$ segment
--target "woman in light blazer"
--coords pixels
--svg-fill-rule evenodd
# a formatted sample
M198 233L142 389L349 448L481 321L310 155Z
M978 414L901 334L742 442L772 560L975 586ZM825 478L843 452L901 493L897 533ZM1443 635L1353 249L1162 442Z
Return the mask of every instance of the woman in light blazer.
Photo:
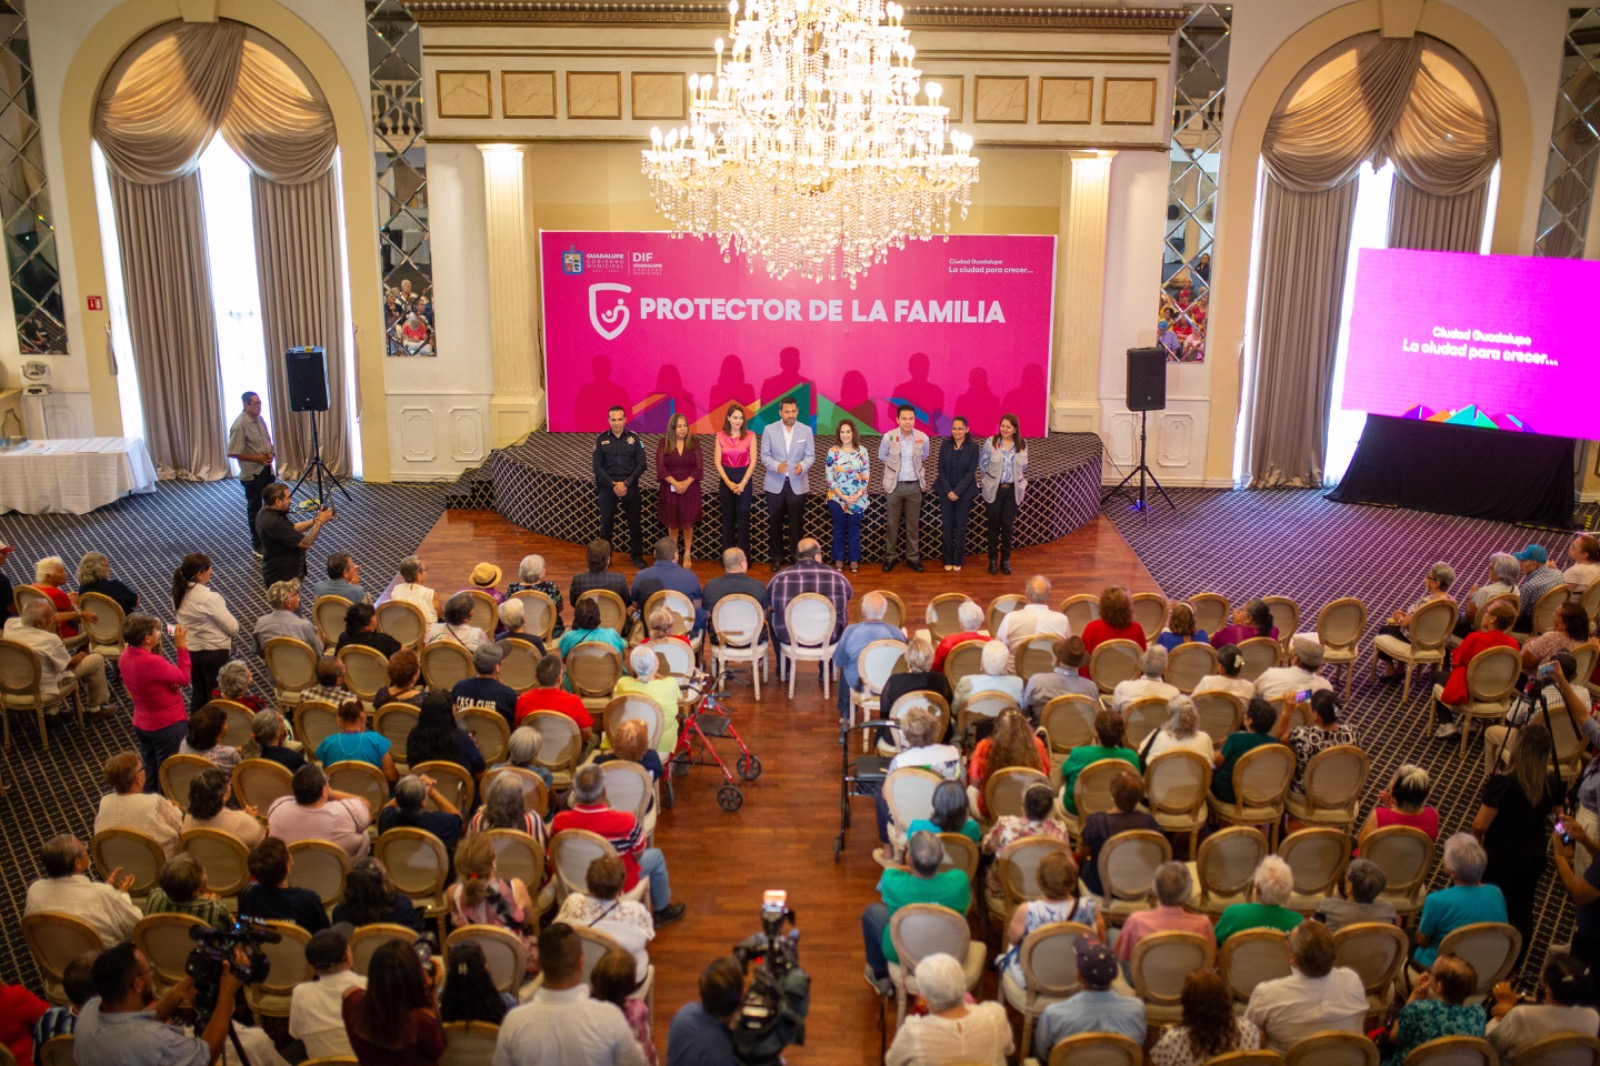
M996 435L984 441L981 449L979 469L983 497L987 506L989 572L1011 574L1012 535L1017 512L1023 501L1026 489L1027 447L1021 436L1017 416L1008 412L1001 416Z

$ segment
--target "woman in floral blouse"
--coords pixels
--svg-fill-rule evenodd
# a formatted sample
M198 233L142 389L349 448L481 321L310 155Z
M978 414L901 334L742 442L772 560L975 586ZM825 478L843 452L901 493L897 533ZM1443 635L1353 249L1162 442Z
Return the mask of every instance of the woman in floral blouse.
M868 502L869 464L867 454L859 445L855 423L847 419L841 421L837 428L838 444L828 451L825 461L828 489L827 503L833 524L831 556L834 566L841 569L847 560L851 572L858 572L861 558L861 525Z
M1388 1035L1393 1042L1393 1052L1384 1058L1384 1066L1400 1066L1411 1051L1422 1044L1440 1037L1457 1035L1482 1038L1485 1032L1487 1017L1484 1007L1478 1003L1467 1004L1466 1000L1474 994L1477 978L1472 966L1459 956L1442 954L1434 961L1431 971L1418 978L1408 1001L1402 1008Z
M533 554L524 557L519 564L518 573L519 580L508 585L507 594L513 596L520 591L537 591L547 596L554 605L555 618L552 637L560 637L566 628L562 619L563 601L561 591L557 583L546 578L546 562L541 555Z

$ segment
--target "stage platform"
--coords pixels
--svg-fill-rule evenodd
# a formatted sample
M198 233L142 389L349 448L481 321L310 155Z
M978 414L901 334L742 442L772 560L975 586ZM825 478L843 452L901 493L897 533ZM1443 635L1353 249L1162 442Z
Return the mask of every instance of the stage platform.
M540 535L583 545L599 531L592 468L593 435L538 432L513 446L495 450L487 463L463 477L447 497L451 509L493 510L515 524ZM1088 524L1099 514L1102 444L1095 434L1055 434L1029 442L1028 490L1014 529L1014 543L1019 548L1051 543ZM803 524L807 532L826 539L831 528L822 458L836 439L819 436ZM660 435L641 435L651 463L642 484L645 551L665 532L657 518L654 458ZM886 508L880 497L868 506L862 532L863 559L881 560L885 552ZM942 536L941 512L931 497L925 499L920 520L922 556L937 559ZM715 543L720 531L720 507L715 479L709 480L703 495L704 514L697 527L710 541L697 541L697 555L712 553L700 544ZM764 502L758 484L751 519L750 548L758 559L765 557L768 531ZM981 504L975 507L966 538L967 555L987 555L986 527ZM699 438L704 468L710 478L715 444L711 437ZM882 497L876 458L877 437L866 441L873 454L873 496ZM929 463L935 469L940 441L935 439Z

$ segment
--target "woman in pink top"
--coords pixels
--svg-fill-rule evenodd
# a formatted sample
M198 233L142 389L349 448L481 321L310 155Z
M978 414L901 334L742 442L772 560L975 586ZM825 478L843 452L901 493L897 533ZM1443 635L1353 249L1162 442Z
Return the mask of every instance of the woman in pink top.
M716 434L714 465L718 475L721 516L721 551L737 545L749 558L749 514L753 497L752 476L755 469L751 454L754 435L744 429L746 416L742 408L733 405L727 413L722 430Z
M1358 837L1358 844L1362 844L1373 831L1393 825L1403 825L1421 830L1436 841L1439 833L1439 816L1437 810L1426 803L1431 789L1431 782L1427 771L1418 765L1407 763L1397 768L1387 790L1381 790L1378 796L1378 803L1361 828Z
M133 614L124 619L123 634L127 647L119 661L119 671L133 704L132 722L145 772L145 792L159 792L159 768L166 758L177 753L186 735L188 718L183 690L190 682L190 660L185 626L176 626L172 633L176 650L176 665L161 653L161 622L149 615Z

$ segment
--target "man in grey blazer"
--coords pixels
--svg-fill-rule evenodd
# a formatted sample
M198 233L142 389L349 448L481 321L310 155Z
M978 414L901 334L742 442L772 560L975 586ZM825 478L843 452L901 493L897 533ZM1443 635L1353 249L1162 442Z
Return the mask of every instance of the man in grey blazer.
M882 486L887 498L887 540L883 571L888 572L896 566L900 526L904 517L908 566L914 571L923 573L924 567L920 560L919 526L922 497L929 484L926 468L931 446L927 435L915 427L915 410L909 403L898 406L898 429L881 437L878 453L883 472Z
M760 457L765 472L763 485L769 520L769 565L775 570L794 561L802 530L804 499L809 490L808 472L815 458L813 433L809 427L798 422L798 403L792 396L780 402L780 423L767 425L761 434Z

